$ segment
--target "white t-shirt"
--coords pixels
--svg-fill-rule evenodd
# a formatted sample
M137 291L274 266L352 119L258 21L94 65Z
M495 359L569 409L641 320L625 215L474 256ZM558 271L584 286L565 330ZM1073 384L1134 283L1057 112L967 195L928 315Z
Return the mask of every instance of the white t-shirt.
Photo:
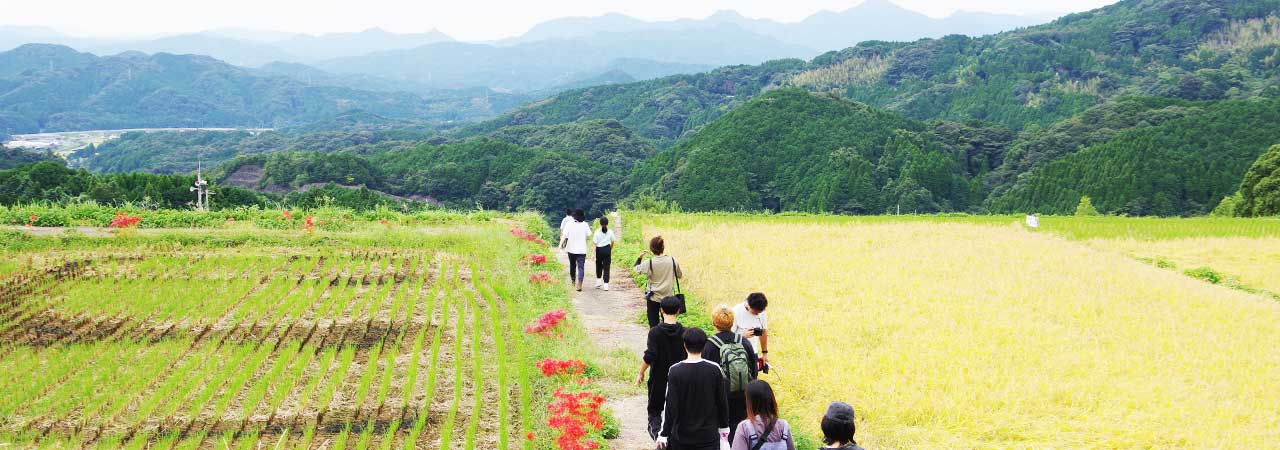
M590 236L591 232L589 224L585 222L578 222L574 221L567 224L564 230L564 235L568 242L565 249L567 253L578 254L587 254L587 240Z
M575 222L574 221L573 217L566 215L562 220L560 224L560 231L562 239L566 234L568 224Z
M616 236L612 231L604 232L597 230L593 237L593 241L597 247L602 247L610 245L617 240Z
M744 334L749 330L755 328L759 328L766 329L766 335L768 331L767 322L767 312L762 312L758 315L753 315L749 310L747 302L743 302L733 308L734 322L732 331L737 334ZM748 339L752 342L754 349L758 354L761 350L759 336Z

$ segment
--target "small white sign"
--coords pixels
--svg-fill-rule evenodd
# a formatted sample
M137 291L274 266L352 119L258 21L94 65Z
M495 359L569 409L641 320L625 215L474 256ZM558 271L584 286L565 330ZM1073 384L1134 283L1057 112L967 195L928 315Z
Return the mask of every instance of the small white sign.
M1026 215L1026 225L1031 228L1039 228L1039 217L1032 215Z

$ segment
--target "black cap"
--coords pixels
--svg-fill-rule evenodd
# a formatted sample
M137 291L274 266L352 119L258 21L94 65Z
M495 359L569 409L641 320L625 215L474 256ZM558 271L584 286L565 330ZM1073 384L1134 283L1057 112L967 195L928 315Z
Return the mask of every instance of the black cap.
M826 419L843 423L854 424L854 410L852 406L844 402L837 401L830 404L824 416L825 420Z

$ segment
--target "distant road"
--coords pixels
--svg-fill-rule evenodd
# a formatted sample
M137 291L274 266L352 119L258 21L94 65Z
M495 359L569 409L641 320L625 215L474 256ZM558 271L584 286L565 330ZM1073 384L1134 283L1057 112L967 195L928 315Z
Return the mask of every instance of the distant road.
M270 128L136 128L134 129L99 130L74 131L13 135L4 145L11 148L22 148L44 150L50 151L60 156L64 157L91 144L99 144L115 139L128 132L189 131L244 131L257 134L261 132L274 130Z

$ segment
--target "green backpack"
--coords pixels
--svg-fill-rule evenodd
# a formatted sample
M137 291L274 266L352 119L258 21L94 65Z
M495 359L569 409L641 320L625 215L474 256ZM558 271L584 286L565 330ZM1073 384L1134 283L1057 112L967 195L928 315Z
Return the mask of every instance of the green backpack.
M747 354L740 335L735 335L734 342L726 343L716 336L712 336L709 340L716 346L719 351L720 360L719 364L722 372L728 381L729 387L729 392L744 392L750 380L750 372Z

